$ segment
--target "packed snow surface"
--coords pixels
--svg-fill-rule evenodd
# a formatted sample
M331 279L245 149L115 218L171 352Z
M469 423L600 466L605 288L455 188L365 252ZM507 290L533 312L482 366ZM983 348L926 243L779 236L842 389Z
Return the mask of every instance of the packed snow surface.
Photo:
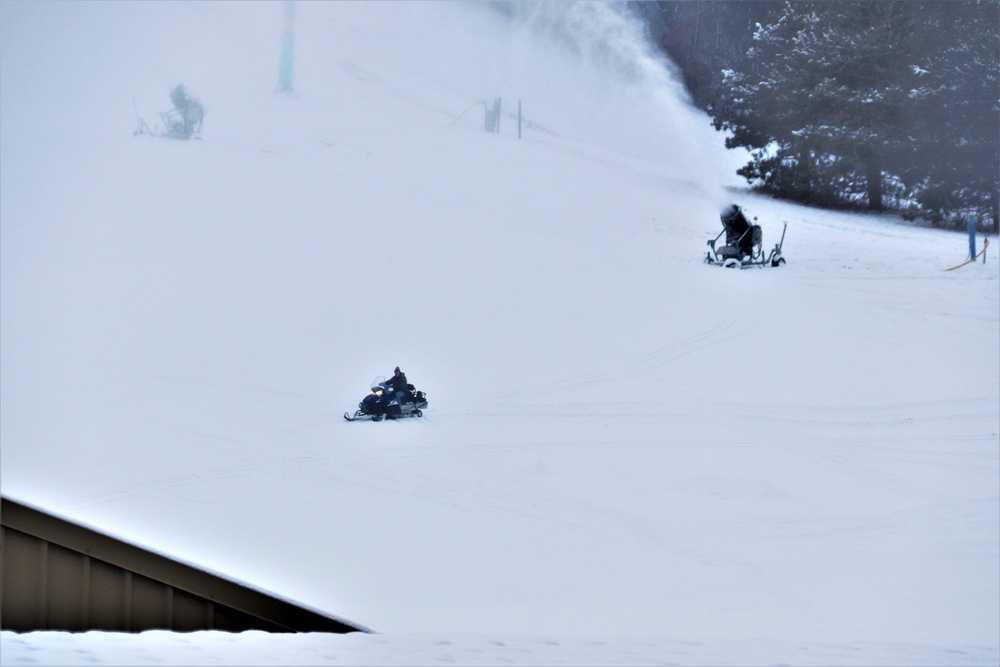
M705 117L689 109L668 65L650 56L636 27L611 4L296 3L294 95L276 93L282 3L4 1L0 6L2 95L0 231L2 494L373 629L374 635L2 633L3 664L140 664L164 655L169 663L295 664L996 664L1000 651L1000 251L954 272L969 248L964 235L908 225L894 218L812 210L734 190L733 166ZM704 265L705 242L720 231L719 210L733 200L760 219L766 250L784 236L785 267L738 271ZM377 423L345 423L373 379L398 365L431 402L422 419ZM201 139L182 141L132 134L139 117L154 125L180 82L208 109ZM500 133L483 132L485 109L502 99Z

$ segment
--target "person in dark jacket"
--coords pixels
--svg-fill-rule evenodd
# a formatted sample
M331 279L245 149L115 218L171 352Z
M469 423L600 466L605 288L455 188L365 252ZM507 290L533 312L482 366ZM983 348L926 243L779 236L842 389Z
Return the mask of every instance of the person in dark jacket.
M397 365L394 370L394 376L385 381L385 393L378 402L386 407L394 397L397 401L398 405L401 407L407 391L407 378Z
M391 386L391 390L394 394L399 404L402 405L404 397L407 391L407 378L397 365L394 370L394 376L387 381L387 386Z

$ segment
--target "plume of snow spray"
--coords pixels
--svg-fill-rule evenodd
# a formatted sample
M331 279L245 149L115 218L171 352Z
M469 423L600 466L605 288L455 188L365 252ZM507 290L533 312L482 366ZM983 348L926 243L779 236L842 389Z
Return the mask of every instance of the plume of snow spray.
M720 205L724 200L721 178L723 168L716 164L722 139L712 130L707 116L693 107L674 65L652 46L642 23L620 3L570 1L494 3L489 6L506 34L506 51L494 55L503 62L493 70L504 79L494 84L523 99L536 113L558 115L563 126L551 129L567 137L579 136L634 156L672 165L674 174ZM576 106L576 113L566 114L566 106ZM573 127L566 127L567 117L572 118Z

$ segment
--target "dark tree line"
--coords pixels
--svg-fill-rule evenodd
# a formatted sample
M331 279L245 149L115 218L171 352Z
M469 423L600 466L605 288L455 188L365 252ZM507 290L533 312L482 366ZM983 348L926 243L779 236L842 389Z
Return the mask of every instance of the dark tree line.
M894 210L940 223L964 224L970 216L996 231L1000 230L1000 8L998 0L935 1L921 0L686 0L631 3L633 10L643 18L655 43L678 65L695 104L709 112L717 129L728 131L727 146L750 148L753 159L738 172L762 191L819 206Z

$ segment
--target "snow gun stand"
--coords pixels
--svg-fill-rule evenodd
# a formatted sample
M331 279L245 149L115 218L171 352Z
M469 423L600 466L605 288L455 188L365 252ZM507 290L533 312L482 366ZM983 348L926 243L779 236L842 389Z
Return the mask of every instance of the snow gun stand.
M705 258L705 263L730 268L749 268L754 266L762 268L767 266L778 267L786 262L781 252L788 222L784 224L781 239L766 256L763 250L763 236L761 227L748 221L740 208L734 205L731 209L722 215L723 230L713 239L707 241L709 248ZM717 242L725 233L726 239L725 244L717 247Z

